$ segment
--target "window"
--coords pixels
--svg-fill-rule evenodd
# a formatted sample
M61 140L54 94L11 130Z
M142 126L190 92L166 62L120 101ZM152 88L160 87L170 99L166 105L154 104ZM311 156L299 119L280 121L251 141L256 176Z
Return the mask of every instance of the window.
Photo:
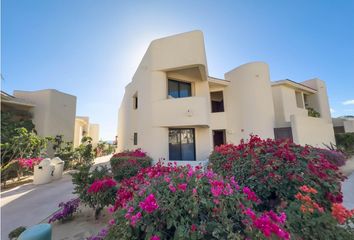
M138 143L138 138L137 140L138 136L138 135L135 131L134 135L134 139L133 142L134 140L134 145L137 145Z
M187 160L192 161L196 160L195 151L195 144L194 129L169 129L169 160Z
M191 97L191 83L182 82L168 79L168 96L175 98Z
M224 107L223 92L221 91L217 91L219 92L211 92L210 94L211 102L211 106L212 112L224 112Z
M136 93L133 97L133 109L138 109L138 94Z
M214 147L222 145L226 143L226 137L225 130L213 130L213 141Z

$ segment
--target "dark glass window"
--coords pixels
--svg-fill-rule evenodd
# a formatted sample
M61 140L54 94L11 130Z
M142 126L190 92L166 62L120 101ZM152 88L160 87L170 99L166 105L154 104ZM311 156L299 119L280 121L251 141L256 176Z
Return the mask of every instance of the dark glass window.
M224 107L223 92L221 91L217 91L219 92L212 92L210 93L211 103L212 112L224 112Z
M169 160L175 160L173 161L183 160L187 160L192 161L196 160L195 151L195 144L194 129L169 129Z
M189 97L192 95L191 92L191 83L181 82L173 80L168 80L168 95L174 98L178 98Z
M137 145L138 143L138 134L136 133L134 133L134 145Z

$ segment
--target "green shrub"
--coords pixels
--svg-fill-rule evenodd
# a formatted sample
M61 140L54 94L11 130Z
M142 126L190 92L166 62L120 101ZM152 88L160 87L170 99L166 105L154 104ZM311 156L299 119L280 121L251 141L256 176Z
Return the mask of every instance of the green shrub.
M317 202L328 209L332 202L342 202L341 181L345 178L339 171L337 166L328 161L323 154L319 154L317 149L309 146L302 147L286 140L264 140L252 135L248 143L242 142L238 145L224 145L215 148L210 157L210 167L216 172L224 176L234 176L238 181L241 186L249 186L261 199L263 203L259 206L268 209L275 209L293 200L300 186L305 185L315 188L319 192L316 196Z
M354 133L337 133L335 135L337 146L340 149L349 155L354 155Z
M308 116L318 118L320 118L320 113L315 110L314 109L309 107L308 109L307 107L308 112Z
M21 226L11 231L8 236L10 238L8 239L18 238L21 234L23 232L26 230L26 227Z
M74 187L74 191L73 193L78 195L81 202L95 210L95 218L97 219L100 213L103 208L110 205L114 203L115 199L116 189L114 180L112 180L111 175L107 167L103 166L97 167L92 171L90 171L90 166L88 165L79 167L79 171L72 174L72 180Z
M137 174L140 169L151 166L152 162L152 159L139 149L132 151L127 151L113 155L110 161L111 166L114 177L117 181L121 181L123 179L131 177Z

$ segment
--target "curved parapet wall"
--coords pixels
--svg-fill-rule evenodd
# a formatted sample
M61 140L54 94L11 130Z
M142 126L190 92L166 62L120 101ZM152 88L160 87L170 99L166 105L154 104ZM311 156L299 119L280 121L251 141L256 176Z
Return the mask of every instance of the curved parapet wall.
M274 110L272 94L269 75L269 69L268 65L262 62L252 62L236 68L225 74L225 79L231 82L228 87L229 99L226 99L226 110L228 113L227 122L228 128L232 129L231 133L233 142L237 142L241 138L248 138L250 134L256 134L263 138L274 138Z

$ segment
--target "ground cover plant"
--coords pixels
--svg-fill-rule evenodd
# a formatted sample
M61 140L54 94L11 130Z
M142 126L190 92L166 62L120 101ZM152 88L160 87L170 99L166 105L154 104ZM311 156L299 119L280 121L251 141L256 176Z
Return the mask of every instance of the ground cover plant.
M59 203L58 208L59 206L60 210L52 215L49 220L49 224L50 223L57 221L65 221L70 220L72 219L74 214L78 211L80 200L79 198L75 198L68 201Z
M113 219L107 235L104 239L225 239L265 239L269 238L278 239L289 239L289 233L285 230L286 216L284 212L277 214L273 211L258 212L255 207L260 201L253 191L246 187L240 187L233 177L229 178L224 178L210 170L204 172L198 168L194 169L190 167L165 166L159 165L142 169L137 175L120 181L114 210Z
M110 160L110 162L112 170L114 177L117 181L121 181L122 179L131 177L137 174L140 169L151 166L152 162L152 159L144 152L140 149L135 149L137 150L125 151L120 153L114 154Z

